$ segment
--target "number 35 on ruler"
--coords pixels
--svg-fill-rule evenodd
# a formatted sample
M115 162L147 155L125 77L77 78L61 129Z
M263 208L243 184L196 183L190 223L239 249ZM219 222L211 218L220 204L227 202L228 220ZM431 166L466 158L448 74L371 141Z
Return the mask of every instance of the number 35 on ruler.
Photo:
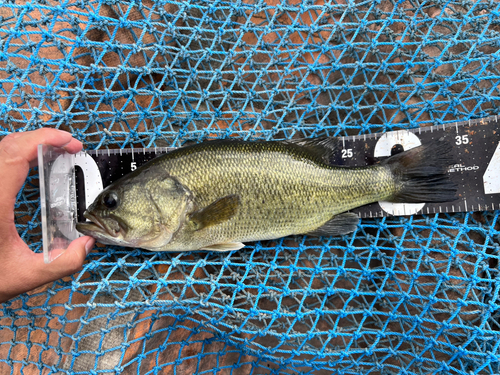
M464 135L459 135L455 136L456 144L457 145L468 144L469 142L468 135L466 134Z

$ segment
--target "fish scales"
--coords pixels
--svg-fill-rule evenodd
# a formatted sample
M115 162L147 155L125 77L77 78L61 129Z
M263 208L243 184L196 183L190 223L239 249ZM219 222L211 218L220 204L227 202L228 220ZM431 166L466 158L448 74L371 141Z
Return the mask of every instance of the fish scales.
M387 198L394 190L394 182L390 173L386 168L379 167L351 169L330 166L310 155L304 150L289 144L277 143L250 143L218 144L214 142L185 155L168 154L158 160L164 169L177 178L194 193L196 207L205 207L217 199L232 194L238 194L241 199L241 207L233 218L219 225L204 229L194 234L185 234L192 238L174 237L169 247L178 248L188 240L200 246L209 238L216 243L239 241L244 242L304 233L314 230L337 214L367 203Z

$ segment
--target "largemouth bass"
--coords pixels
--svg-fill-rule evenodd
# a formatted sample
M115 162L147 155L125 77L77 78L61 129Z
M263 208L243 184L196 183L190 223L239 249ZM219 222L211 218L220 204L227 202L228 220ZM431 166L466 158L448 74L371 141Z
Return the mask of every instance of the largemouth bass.
M153 160L105 188L83 215L91 222L77 223L77 231L97 238L100 243L141 248L153 251L175 251L202 250L228 251L242 248L245 242L278 238L291 235L304 234L316 236L337 236L355 231L359 220L356 214L345 212L351 209L380 200L411 203L451 201L455 199L456 187L446 176L447 167L453 163L449 156L451 146L442 141L408 150L388 158L373 166L352 168L331 165L329 161L333 152L340 146L337 138L319 138L314 140L275 142L212 141L178 149Z

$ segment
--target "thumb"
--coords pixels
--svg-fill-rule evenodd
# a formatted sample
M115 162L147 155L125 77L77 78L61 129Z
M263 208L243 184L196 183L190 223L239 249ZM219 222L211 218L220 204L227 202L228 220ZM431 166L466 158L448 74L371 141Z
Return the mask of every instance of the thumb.
M83 236L73 241L63 253L49 264L44 264L43 272L46 276L44 277L46 282L54 281L66 276L73 274L81 269L87 255L93 247L96 240L88 236Z

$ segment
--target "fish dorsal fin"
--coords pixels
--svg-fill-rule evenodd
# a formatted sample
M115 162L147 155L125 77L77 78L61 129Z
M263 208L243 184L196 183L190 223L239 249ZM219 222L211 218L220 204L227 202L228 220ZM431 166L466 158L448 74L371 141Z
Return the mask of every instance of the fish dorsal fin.
M296 145L301 147L305 149L312 155L324 161L325 163L330 164L334 154L340 150L341 146L341 142L339 138L333 137L324 136L322 137L307 139L295 139L284 141L287 143Z
M359 218L357 214L351 213L343 213L335 216L320 227L311 232L307 233L307 235L316 236L339 236L354 232L357 228L359 222Z
M204 250L222 252L229 251L238 250L244 247L245 246L243 243L239 242L228 242L230 243L225 243L212 245L202 248L199 250Z
M230 219L236 214L240 204L240 199L238 195L232 194L219 199L207 206L199 210L192 213L189 218L194 230L198 230L221 223Z

